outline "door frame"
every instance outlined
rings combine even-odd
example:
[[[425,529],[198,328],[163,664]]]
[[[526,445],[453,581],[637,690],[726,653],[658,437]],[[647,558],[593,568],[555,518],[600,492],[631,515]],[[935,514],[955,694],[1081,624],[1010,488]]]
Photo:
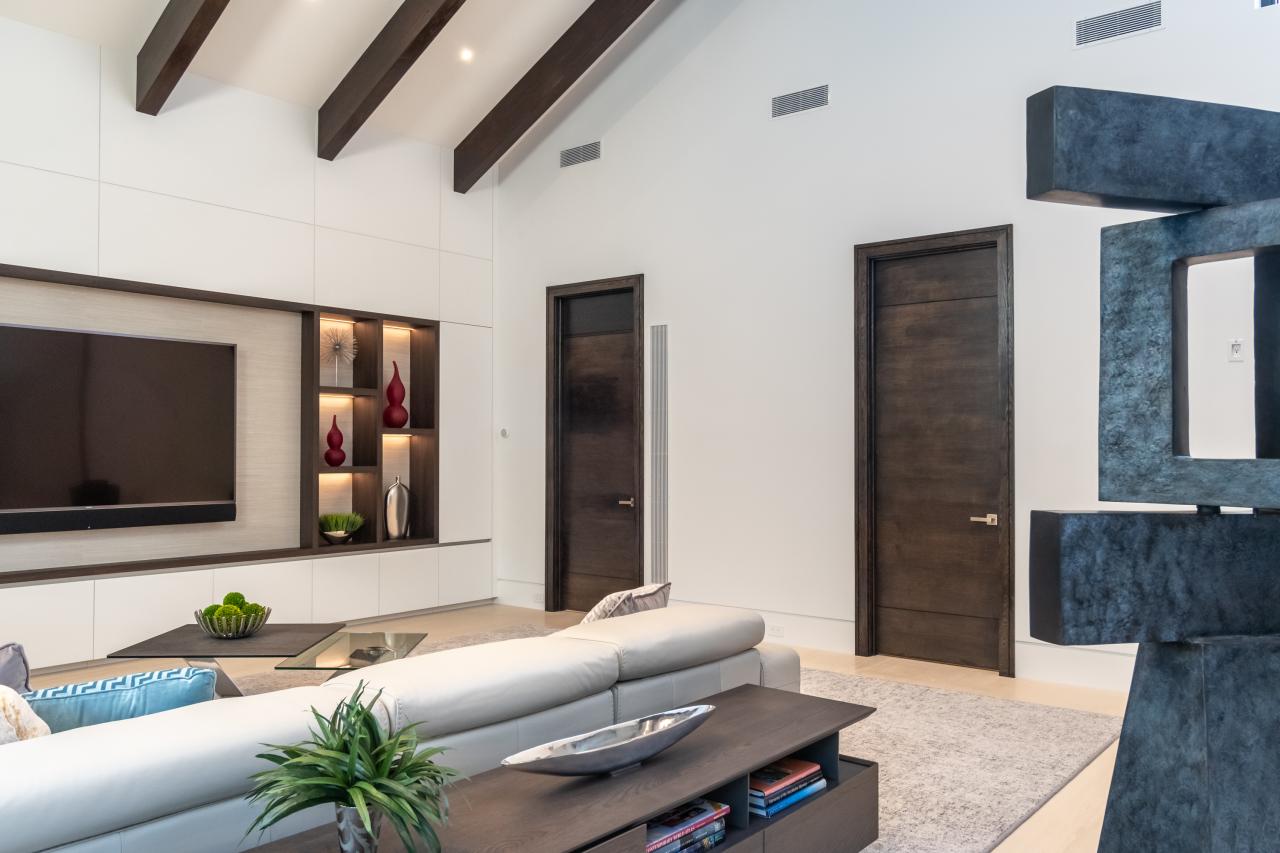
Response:
[[[1001,455],[1003,482],[996,512],[1000,513],[999,548],[1006,564],[1002,613],[999,623],[998,669],[1001,676],[1014,676],[1014,389],[1014,339],[1012,225],[857,245],[855,249],[855,476],[856,490],[855,529],[855,588],[856,592],[855,653],[861,656],[876,655],[874,545],[875,513],[874,473],[874,403],[875,263],[883,260],[907,258],[967,249],[996,248],[997,265],[998,365],[1000,403],[1007,425]]]
[[[561,367],[560,358],[562,346],[561,307],[566,298],[631,290],[633,294],[633,326],[635,366],[633,409],[636,443],[633,465],[636,486],[635,507],[637,534],[636,560],[641,584],[644,576],[644,340],[644,275],[635,274],[625,276],[547,287],[546,380],[546,507],[545,530],[545,609],[549,612],[563,610],[564,587],[560,562],[559,485],[559,415],[561,396]]]

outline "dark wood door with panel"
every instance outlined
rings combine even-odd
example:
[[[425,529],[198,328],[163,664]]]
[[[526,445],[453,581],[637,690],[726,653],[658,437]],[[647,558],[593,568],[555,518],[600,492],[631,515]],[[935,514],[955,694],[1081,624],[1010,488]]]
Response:
[[[1000,285],[1006,270],[997,244],[960,242],[952,248],[917,254],[888,254],[866,260],[871,321],[866,372],[869,381],[867,475],[869,490],[870,602],[875,652],[1000,670],[1011,669],[1011,566],[1008,527],[1011,496],[1009,358],[1002,313],[1009,298]]]
[[[639,278],[549,289],[548,510],[548,605],[553,609],[588,610],[609,593],[638,586],[642,581],[641,473],[642,447],[642,338],[640,334]]]

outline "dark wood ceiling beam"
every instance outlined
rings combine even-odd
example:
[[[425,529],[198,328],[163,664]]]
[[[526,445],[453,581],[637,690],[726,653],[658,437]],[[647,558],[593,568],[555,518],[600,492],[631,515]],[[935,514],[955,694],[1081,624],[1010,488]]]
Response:
[[[318,157],[333,160],[447,24],[466,0],[405,0],[320,108],[318,134]]]
[[[230,0],[169,0],[137,56],[136,110],[143,113],[157,115],[178,83]]]
[[[457,147],[454,153],[454,191],[465,193],[530,129],[652,4],[655,0],[595,0],[556,42]]]

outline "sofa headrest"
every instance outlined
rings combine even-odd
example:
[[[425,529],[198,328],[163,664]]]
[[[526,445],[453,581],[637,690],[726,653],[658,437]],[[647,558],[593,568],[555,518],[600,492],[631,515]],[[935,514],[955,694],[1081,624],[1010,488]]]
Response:
[[[432,738],[532,714],[608,690],[617,681],[618,663],[611,649],[559,639],[554,636],[511,640],[453,649],[402,659],[345,673],[327,682],[328,686],[353,690],[359,681],[367,682],[370,695],[380,690],[397,728],[417,722],[421,736]]]
[[[565,629],[552,636],[592,641],[612,645],[618,656],[620,681],[633,680],[675,671],[729,657],[754,647],[764,639],[765,627],[762,617],[753,611],[707,605],[679,605],[666,608],[606,619]]]

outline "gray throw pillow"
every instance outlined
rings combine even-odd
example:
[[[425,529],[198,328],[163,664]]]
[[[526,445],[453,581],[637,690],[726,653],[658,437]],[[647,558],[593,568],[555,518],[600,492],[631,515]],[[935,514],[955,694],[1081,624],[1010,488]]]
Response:
[[[22,645],[15,643],[0,644],[0,685],[7,686],[19,693],[29,692],[29,665]]]
[[[653,584],[630,590],[621,591],[609,594],[587,613],[581,623],[587,623],[649,610],[667,607],[671,583],[667,582],[662,584]]]

